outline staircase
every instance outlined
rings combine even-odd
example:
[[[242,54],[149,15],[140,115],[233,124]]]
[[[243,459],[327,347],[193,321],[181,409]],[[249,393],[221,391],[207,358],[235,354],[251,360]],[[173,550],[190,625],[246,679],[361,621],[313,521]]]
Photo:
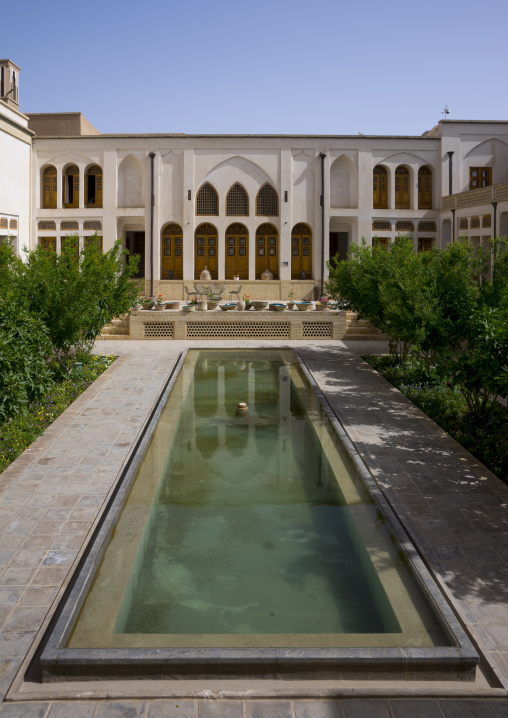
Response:
[[[386,340],[386,337],[377,329],[371,326],[366,319],[357,319],[357,313],[349,311],[346,314],[346,333],[345,340],[365,340],[369,341]]]
[[[113,319],[110,323],[105,325],[102,329],[101,335],[97,337],[97,340],[130,340],[129,316],[127,315],[123,317]]]

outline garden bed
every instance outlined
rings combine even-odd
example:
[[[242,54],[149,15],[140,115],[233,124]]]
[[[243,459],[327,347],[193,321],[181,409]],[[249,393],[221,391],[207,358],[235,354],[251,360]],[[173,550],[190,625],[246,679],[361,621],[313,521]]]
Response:
[[[434,421],[503,481],[508,484],[508,411],[500,404],[495,404],[491,413],[483,418],[473,417],[469,411],[466,401],[459,387],[455,386],[433,370],[426,372],[420,364],[411,361],[398,363],[390,356],[364,356],[366,361]]]
[[[14,417],[9,421],[0,424],[0,473],[10,465],[61,413],[111,365],[115,358],[114,356],[98,356],[86,355],[79,358],[83,363],[82,367],[74,369],[69,377],[56,382],[42,401],[33,404],[27,414]]]

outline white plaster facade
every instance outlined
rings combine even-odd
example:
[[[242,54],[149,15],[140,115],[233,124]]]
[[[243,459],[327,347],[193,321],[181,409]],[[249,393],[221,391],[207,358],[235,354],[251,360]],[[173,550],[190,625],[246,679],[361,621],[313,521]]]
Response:
[[[464,234],[484,240],[493,234],[495,221],[497,234],[508,234],[508,188],[503,196],[502,186],[508,182],[508,122],[447,121],[421,136],[360,136],[132,135],[75,134],[71,136],[35,136],[31,142],[31,178],[27,178],[24,168],[30,165],[29,135],[17,139],[16,150],[7,135],[1,139],[2,170],[17,189],[2,210],[15,212],[31,221],[30,230],[22,235],[33,246],[44,237],[56,237],[58,250],[62,239],[71,232],[61,229],[61,222],[76,222],[81,237],[93,234],[84,222],[100,222],[104,249],[110,248],[115,240],[132,232],[144,232],[145,278],[150,278],[151,214],[151,153],[153,153],[153,261],[155,281],[161,278],[161,230],[169,221],[181,226],[183,237],[183,279],[191,282],[195,275],[195,229],[206,221],[218,230],[218,280],[225,279],[226,229],[231,223],[240,222],[248,229],[248,281],[256,281],[256,229],[266,221],[275,226],[278,234],[279,280],[291,281],[292,230],[298,222],[307,224],[312,233],[312,258],[311,279],[321,282],[323,260],[364,237],[371,242],[373,235],[391,241],[412,223],[416,250],[419,240],[429,240],[434,247],[442,247],[451,240],[455,221],[455,235]],[[85,173],[91,165],[99,165],[103,174],[102,206],[85,207]],[[249,198],[249,216],[226,216],[226,195],[235,182],[241,184]],[[256,195],[265,182],[273,186],[279,196],[278,216],[256,216]],[[196,215],[196,195],[205,182],[212,184],[218,195],[218,216]],[[64,172],[72,164],[79,169],[79,199],[77,207],[64,207]],[[48,165],[56,169],[56,207],[47,210],[43,205],[42,176]],[[470,167],[491,167],[490,191],[469,193]],[[373,170],[379,165],[386,171],[386,207],[373,207]],[[419,205],[419,170],[426,167],[432,176],[432,202],[423,209]],[[409,197],[403,209],[396,186],[398,167],[406,173]],[[460,220],[475,215],[481,216],[478,235],[475,230],[459,231]],[[449,152],[452,156],[451,187],[454,197],[466,192],[474,203],[449,199],[450,169]],[[54,221],[56,229],[42,229],[39,222]],[[91,127],[82,117],[81,127]],[[500,193],[494,209],[497,187]]]

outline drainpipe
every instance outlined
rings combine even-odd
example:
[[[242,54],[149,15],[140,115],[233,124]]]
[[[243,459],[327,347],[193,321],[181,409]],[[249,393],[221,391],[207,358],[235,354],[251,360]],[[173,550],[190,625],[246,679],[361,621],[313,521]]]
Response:
[[[452,243],[456,242],[455,241],[455,213],[456,211],[454,207],[451,211],[452,211]]]
[[[324,290],[325,255],[324,249],[325,229],[325,218],[324,195],[324,162],[327,155],[323,152],[320,153],[321,161],[321,219],[322,223],[321,230],[321,282],[320,286],[321,292],[321,296],[323,296]]]
[[[150,296],[154,296],[154,239],[153,235],[154,223],[154,207],[155,203],[154,184],[154,164],[155,152],[151,151],[149,154],[151,161],[151,201],[150,210],[151,214],[150,219]]]
[[[452,195],[452,182],[453,172],[452,157],[454,153],[453,151],[448,151],[449,165],[449,195]]]
[[[493,239],[495,239],[497,234],[497,201],[493,201],[495,202],[492,202],[493,210]]]

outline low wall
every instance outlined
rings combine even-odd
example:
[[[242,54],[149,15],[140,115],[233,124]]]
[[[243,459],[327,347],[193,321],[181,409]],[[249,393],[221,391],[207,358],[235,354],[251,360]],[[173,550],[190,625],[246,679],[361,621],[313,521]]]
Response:
[[[204,285],[224,286],[223,299],[228,300],[230,291],[237,291],[241,285],[241,295],[248,295],[251,300],[287,300],[289,291],[293,290],[294,294],[293,299],[297,301],[307,299],[312,300],[316,299],[315,292],[319,291],[319,283],[315,280],[296,280],[292,281],[278,280],[233,281],[229,280],[218,281],[182,280],[154,280],[154,295],[162,294],[163,299],[186,300],[185,285],[190,291],[194,291],[194,283]],[[150,282],[145,279],[145,295],[150,295]]]
[[[346,335],[346,312],[320,312],[313,310],[303,312],[298,310],[278,312],[270,311],[241,311],[233,310],[225,312],[217,309],[203,312],[198,311],[187,313],[180,310],[147,311],[143,310],[133,313],[130,317],[130,339],[174,339],[178,340],[234,338],[243,339],[272,339],[276,340],[293,339],[343,339]]]

